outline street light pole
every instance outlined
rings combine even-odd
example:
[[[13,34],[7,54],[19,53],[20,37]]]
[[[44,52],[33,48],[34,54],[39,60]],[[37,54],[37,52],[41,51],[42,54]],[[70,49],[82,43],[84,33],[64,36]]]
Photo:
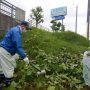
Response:
[[[87,17],[87,39],[89,39],[89,24],[90,20],[89,22],[90,18],[90,12],[89,8],[90,0],[88,0],[88,4]]]
[[[77,22],[78,10],[78,5],[76,5],[76,16],[75,27],[75,33],[77,33]]]

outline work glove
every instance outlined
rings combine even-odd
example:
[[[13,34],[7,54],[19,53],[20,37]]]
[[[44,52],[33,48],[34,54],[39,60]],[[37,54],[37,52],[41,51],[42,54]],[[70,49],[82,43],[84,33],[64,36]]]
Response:
[[[25,57],[23,60],[28,64],[29,64],[29,60],[28,57]]]

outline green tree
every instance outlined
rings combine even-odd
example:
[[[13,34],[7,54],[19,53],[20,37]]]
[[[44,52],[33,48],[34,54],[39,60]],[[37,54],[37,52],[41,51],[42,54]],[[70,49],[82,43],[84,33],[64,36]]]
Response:
[[[56,32],[60,30],[61,24],[61,22],[58,22],[54,20],[51,21],[52,25],[52,27],[51,25],[52,30]]]
[[[36,23],[36,27],[38,27],[38,24],[42,22],[43,23],[44,22],[43,15],[42,16],[43,9],[39,6],[37,7],[36,8],[31,10],[32,12],[32,19],[34,19]]]

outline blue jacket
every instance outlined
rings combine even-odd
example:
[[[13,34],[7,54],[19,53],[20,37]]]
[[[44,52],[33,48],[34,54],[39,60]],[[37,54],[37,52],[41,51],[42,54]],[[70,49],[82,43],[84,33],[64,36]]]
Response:
[[[15,27],[10,29],[7,33],[3,39],[0,43],[0,46],[4,48],[6,50],[12,55],[15,55],[13,54],[18,53],[23,60],[26,56],[26,53],[25,55],[24,51],[22,47],[22,44],[21,31],[19,26],[17,26]]]

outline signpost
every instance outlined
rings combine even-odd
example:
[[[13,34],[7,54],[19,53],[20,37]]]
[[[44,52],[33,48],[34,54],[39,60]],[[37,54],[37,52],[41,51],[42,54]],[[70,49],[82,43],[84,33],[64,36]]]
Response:
[[[63,16],[61,15],[66,16],[67,14],[67,7],[60,7],[58,8],[52,9],[51,12],[51,16],[52,18],[56,16]]]
[[[63,19],[64,21],[66,14],[67,16],[67,7],[58,7],[60,8],[55,8],[51,10],[51,16],[53,20],[62,20],[62,28],[63,26]]]
[[[65,19],[65,16],[61,15],[63,16],[57,16],[53,17],[53,20],[61,20]]]

